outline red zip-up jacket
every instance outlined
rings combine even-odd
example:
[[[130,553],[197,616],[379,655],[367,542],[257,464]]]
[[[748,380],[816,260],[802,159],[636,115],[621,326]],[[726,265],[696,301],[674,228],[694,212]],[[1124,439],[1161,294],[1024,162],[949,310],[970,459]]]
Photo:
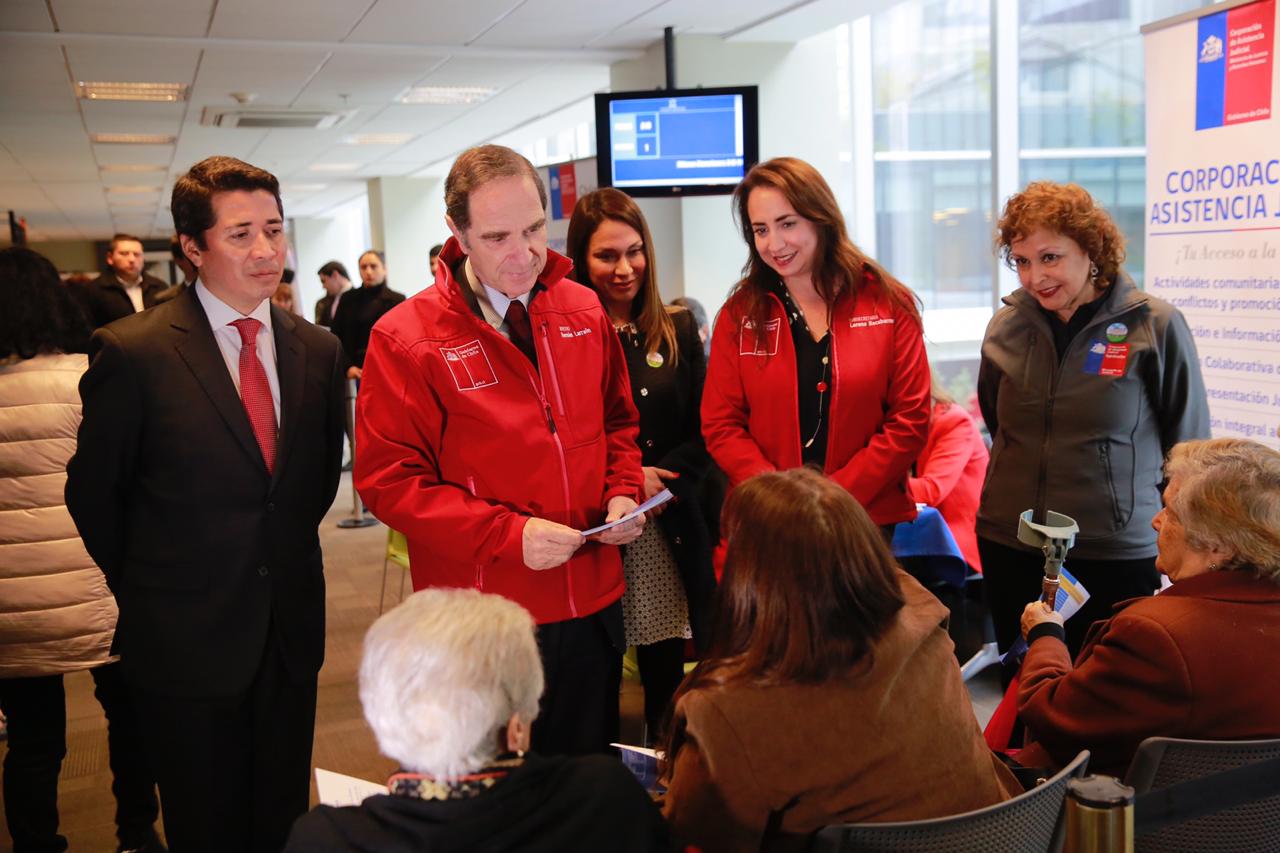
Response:
[[[587,541],[564,566],[533,572],[523,562],[522,534],[526,520],[535,515],[582,530],[603,522],[607,502],[615,496],[638,497],[642,488],[641,456],[637,446],[638,422],[621,345],[594,292],[564,278],[571,268],[569,260],[552,252],[538,281],[545,287],[530,303],[529,313],[539,360],[538,370],[512,343],[471,310],[451,272],[465,257],[455,238],[444,246],[435,284],[390,311],[373,327],[357,404],[355,484],[373,515],[407,536],[414,587],[473,587],[512,599],[528,609],[539,624],[587,616],[620,599],[624,586],[619,548]]]
[[[868,280],[867,284],[837,298],[832,318],[830,423],[824,473],[849,491],[863,506],[877,525],[914,520],[916,507],[906,492],[907,472],[925,443],[929,422],[930,375],[920,321]],[[772,295],[766,338],[760,347],[742,312],[742,300],[731,298],[716,320],[701,409],[703,433],[711,455],[735,486],[755,474],[802,465],[795,350],[782,302]]]

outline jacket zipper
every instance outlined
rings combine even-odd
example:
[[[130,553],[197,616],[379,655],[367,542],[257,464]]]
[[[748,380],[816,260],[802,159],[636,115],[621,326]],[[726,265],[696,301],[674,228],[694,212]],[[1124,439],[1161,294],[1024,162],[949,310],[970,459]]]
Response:
[[[478,560],[475,564],[475,572],[474,585],[477,590],[483,591],[483,562]],[[472,496],[477,496],[477,491],[475,477],[469,474],[466,479],[467,488]]]
[[[1122,519],[1114,479],[1109,446],[1105,439],[1099,444],[1099,455],[1107,480],[1108,491],[1111,499],[1113,511],[1113,518],[1118,529],[1121,525]]]
[[[836,411],[836,390],[839,386],[838,376],[839,374],[838,365],[836,335],[833,327],[834,323],[830,323],[828,332],[831,336],[829,349],[830,365],[830,373],[828,379],[828,389],[830,393],[830,398],[828,406],[828,437],[824,467],[824,472],[829,473],[833,470],[831,455],[834,444],[831,440],[831,425],[834,421],[834,415]]]
[[[1057,390],[1065,359],[1061,359],[1056,365],[1051,377],[1049,392],[1046,398],[1043,412],[1044,424],[1039,460],[1037,485],[1033,510],[1032,521],[1036,523],[1044,523],[1046,519],[1048,453],[1052,431],[1052,414]],[[1038,336],[1033,330],[1028,350],[1034,350],[1038,342]],[[1052,355],[1056,356],[1056,350]]]
[[[563,444],[555,423],[551,407],[546,398],[540,370],[537,382],[531,372],[530,381],[543,406],[548,427],[558,452],[566,513],[571,506],[570,487],[567,470],[567,461]],[[552,385],[561,413],[565,411],[556,375],[555,363],[552,355],[546,323],[542,321],[539,326],[542,340],[544,365],[552,378]],[[571,560],[565,564],[570,611],[574,619],[579,617],[574,590]]]

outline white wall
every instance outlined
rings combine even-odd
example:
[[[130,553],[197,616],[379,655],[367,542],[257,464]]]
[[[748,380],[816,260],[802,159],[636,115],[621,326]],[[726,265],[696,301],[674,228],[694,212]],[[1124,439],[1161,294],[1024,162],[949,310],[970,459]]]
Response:
[[[369,222],[372,246],[385,252],[388,280],[390,288],[411,296],[431,284],[429,250],[433,245],[444,242],[449,235],[444,219],[443,181],[431,178],[379,177],[368,181]]]
[[[296,218],[292,220],[293,238],[297,262],[295,285],[295,299],[298,313],[310,321],[314,317],[314,305],[324,294],[318,279],[317,270],[330,260],[338,260],[346,266],[354,284],[358,286],[359,282],[357,263],[359,254],[369,246],[367,202],[362,196],[332,211],[330,216],[323,218]]]

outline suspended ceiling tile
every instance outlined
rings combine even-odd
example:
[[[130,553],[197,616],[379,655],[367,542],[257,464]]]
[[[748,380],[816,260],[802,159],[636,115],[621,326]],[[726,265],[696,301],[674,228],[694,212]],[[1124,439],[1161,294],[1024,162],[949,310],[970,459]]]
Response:
[[[327,60],[329,53],[321,50],[258,50],[215,47],[206,50],[191,94],[193,107],[209,104],[230,105],[236,103],[230,96],[230,92],[243,92],[256,94],[255,104],[282,106],[290,104],[299,96],[307,82]]]
[[[332,57],[308,84],[299,98],[299,102],[340,107],[344,105],[383,104],[390,102],[415,82],[428,75],[442,64],[443,60],[438,57],[338,53]]]
[[[192,84],[200,53],[199,49],[181,45],[164,45],[148,44],[137,47],[105,41],[101,44],[73,43],[65,48],[72,77],[77,81],[142,82],[167,82],[188,85]]]
[[[367,7],[367,2],[350,2],[346,0],[272,0],[264,3],[260,0],[219,0],[209,33],[212,38],[267,38],[285,40],[340,41],[345,37]]]
[[[442,45],[465,45],[501,18],[520,6],[523,0],[474,0],[452,3],[423,3],[419,0],[377,0],[347,40],[355,42],[404,43]]]
[[[483,47],[529,48],[555,45],[559,47],[585,47],[595,39],[622,25],[635,15],[638,10],[629,4],[617,3],[583,3],[579,0],[532,0],[521,5],[479,37],[474,44]]]
[[[187,104],[179,103],[159,103],[100,101],[84,101],[81,105],[86,129],[90,134],[105,133],[129,133],[178,135]]]
[[[110,0],[48,0],[62,32],[91,32],[95,33],[189,37],[205,36],[215,0]]]
[[[54,32],[54,27],[44,0],[5,0],[0,5],[0,29],[11,31],[36,32]]]
[[[93,147],[95,158],[99,164],[146,164],[168,166],[174,158],[175,145],[96,144]]]

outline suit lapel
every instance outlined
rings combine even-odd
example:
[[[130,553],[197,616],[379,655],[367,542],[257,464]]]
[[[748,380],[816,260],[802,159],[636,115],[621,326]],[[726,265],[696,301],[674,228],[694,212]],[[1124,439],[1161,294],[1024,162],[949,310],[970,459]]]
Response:
[[[281,407],[281,422],[278,434],[276,459],[272,483],[277,482],[286,464],[295,437],[304,394],[306,363],[306,348],[296,335],[296,320],[287,312],[273,305],[271,309],[272,324],[274,332]]]
[[[226,363],[215,339],[207,317],[199,303],[193,288],[187,288],[173,300],[177,315],[171,325],[184,334],[176,349],[205,391],[213,405],[241,446],[266,474],[265,463],[240,398],[230,377]]]

